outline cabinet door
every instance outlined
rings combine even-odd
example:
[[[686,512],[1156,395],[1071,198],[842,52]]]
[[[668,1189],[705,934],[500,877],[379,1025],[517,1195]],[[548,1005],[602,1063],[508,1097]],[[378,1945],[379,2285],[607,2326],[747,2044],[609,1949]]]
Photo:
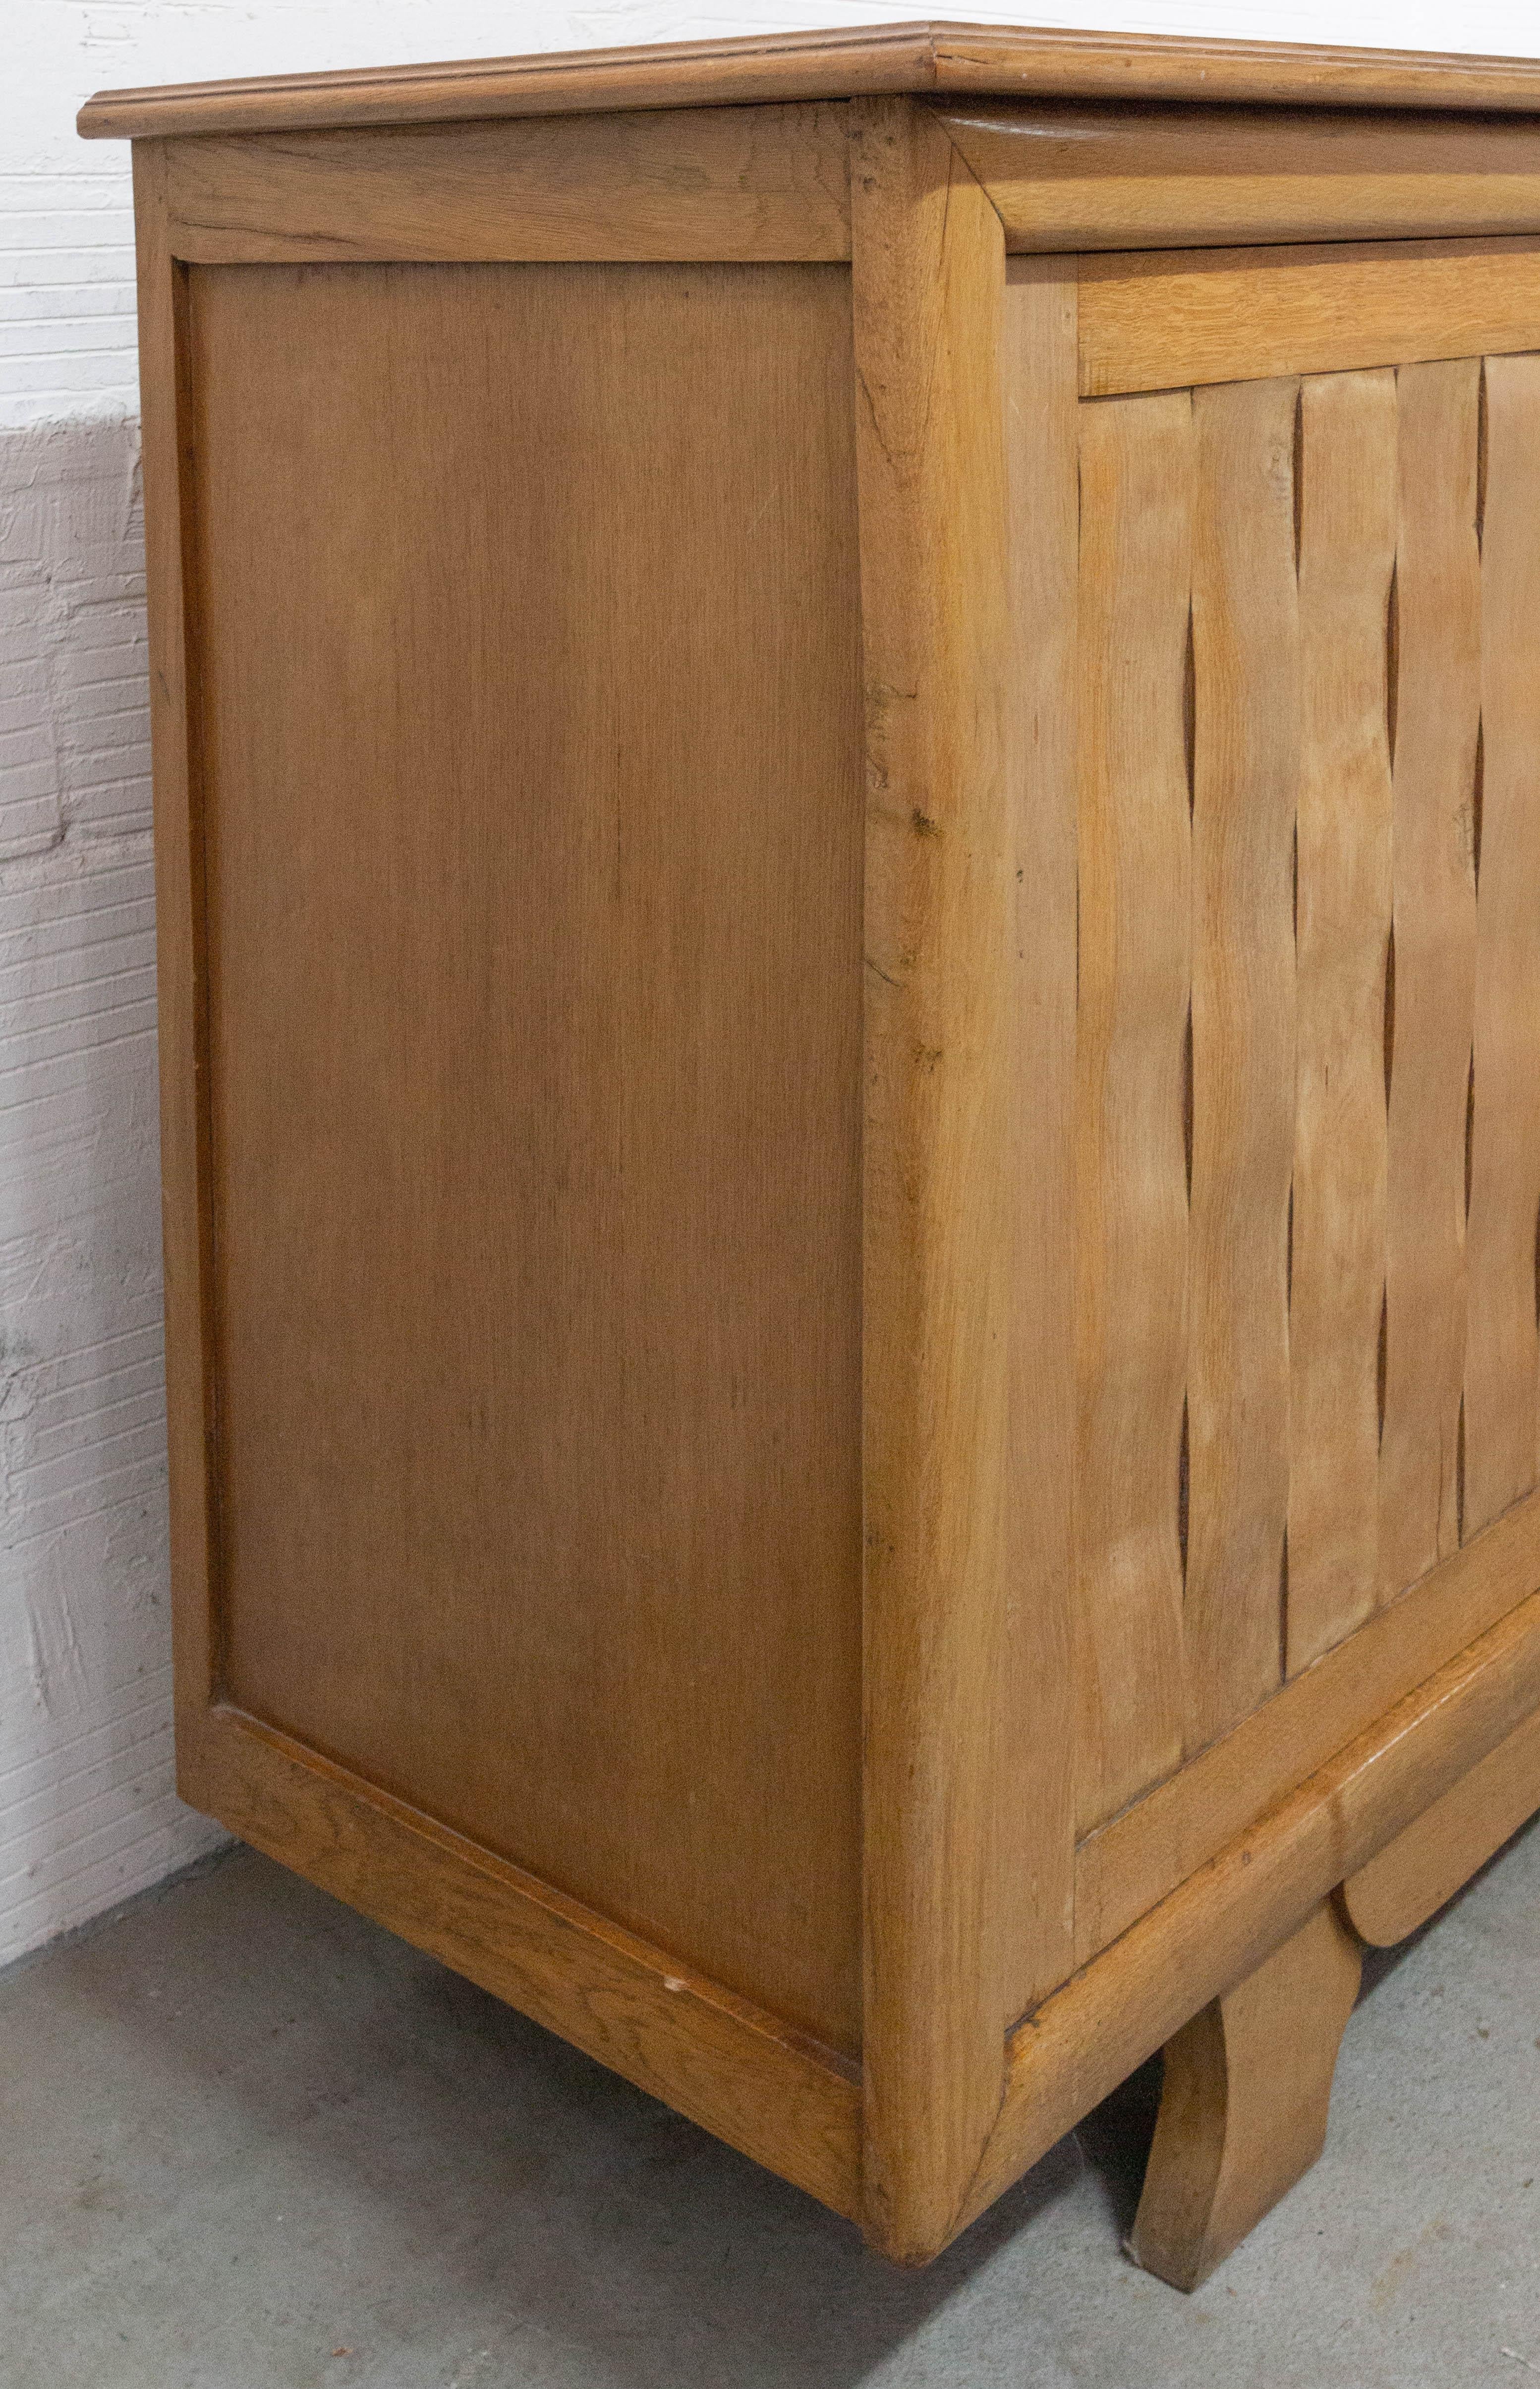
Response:
[[[1525,1592],[1535,1581],[1540,1188],[1540,354],[1456,354],[1434,300],[1457,261],[1431,251],[1086,261],[1080,287],[1080,390],[1079,425],[1078,964],[1075,1073],[1076,1945],[1086,1957]],[[1474,305],[1507,349],[1540,334],[1527,254],[1505,283],[1499,258],[1464,259]]]

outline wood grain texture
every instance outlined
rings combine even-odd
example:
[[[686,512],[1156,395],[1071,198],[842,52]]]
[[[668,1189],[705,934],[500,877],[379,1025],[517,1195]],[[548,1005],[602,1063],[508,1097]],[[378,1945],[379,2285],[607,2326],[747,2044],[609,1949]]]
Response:
[[[1472,123],[1450,117],[1203,107],[1093,108],[1038,101],[1010,106],[983,103],[943,109],[948,132],[1002,216],[1008,249],[1075,251],[1540,232],[1540,135],[1531,123]]]
[[[1237,1988],[1353,1874],[1402,1916],[1513,1810],[1540,1697],[1540,1075],[1537,1071],[1540,359],[1498,352],[1540,339],[1540,239],[1488,239],[1270,247],[1270,216],[1350,179],[1362,207],[1525,203],[1481,126],[1292,121],[1111,117],[1064,78],[1208,94],[1195,51],[919,30],[637,61],[554,83],[548,66],[174,101],[174,121],[225,132],[138,148],[155,642],[181,1782],[189,1796],[859,2220],[887,2255],[922,2262],[1142,2057]],[[1038,76],[1021,237],[1088,237],[1103,201],[1204,250],[1008,261],[970,112],[818,81]],[[1299,2139],[1246,2128],[1226,2113],[1192,2248],[1211,2253]],[[247,105],[296,110],[281,141],[236,131]]]
[[[922,90],[935,83],[934,28],[901,23],[856,32],[806,32],[736,40],[670,44],[267,77],[95,94],[80,110],[76,126],[83,138],[135,138],[403,125],[528,117],[568,118],[582,113],[781,103]]]
[[[1302,382],[1288,455],[1289,385],[1234,385],[1196,393],[1195,421],[1252,407],[1270,429],[1234,446],[1271,476],[1259,528],[1255,482],[1205,483],[1210,528],[1245,565],[1204,592],[1202,541],[1196,550],[1190,733],[1194,758],[1192,1158],[1186,1591],[1180,1636],[1189,1692],[1188,1757],[1221,1736],[1190,1782],[1082,1812],[1075,1943],[1082,1958],[1125,1926],[1252,1814],[1251,1797],[1279,1797],[1296,1762],[1284,1720],[1314,1730],[1367,1726],[1373,1709],[1336,1701],[1351,1680],[1314,1663],[1457,1551],[1464,1499],[1467,1539],[1534,1482],[1535,1071],[1536,951],[1516,888],[1540,885],[1522,787],[1540,737],[1527,652],[1534,435],[1511,425],[1503,501],[1507,557],[1488,530],[1484,596],[1477,543],[1480,367],[1468,361]],[[1510,793],[1481,939],[1495,1114],[1483,1134],[1478,1097],[1467,1130],[1484,773],[1477,766],[1484,619],[1485,681],[1509,712]],[[1082,1631],[1116,1702],[1076,1728],[1093,1772],[1100,1741],[1139,1753],[1164,1705],[1159,1669],[1117,1671],[1130,1609],[1083,1603]],[[1262,933],[1202,902],[1204,824],[1252,838],[1271,820],[1272,919]],[[1290,1537],[1274,1567],[1210,1555],[1217,1484],[1224,1533],[1271,1523],[1285,1483]],[[1086,1154],[1077,1200],[1085,1219],[1128,1199],[1129,1164]],[[1312,1679],[1302,1706],[1272,1703],[1268,1640],[1282,1626],[1289,1675]],[[1082,1454],[1077,1504],[1085,1516],[1129,1475]],[[1088,875],[1082,879],[1082,950],[1095,955],[1109,903]],[[1097,402],[1085,408],[1088,443],[1117,410],[1187,403],[1180,396]],[[1292,1168],[1254,1166],[1279,1113],[1288,1118]],[[1273,993],[1238,1002],[1222,978],[1266,969]],[[1467,1286],[1467,1168],[1482,1277]],[[1221,1373],[1201,1376],[1207,1317],[1218,1322]],[[1084,1301],[1076,1335],[1094,1362],[1098,1314]],[[1094,1031],[1097,978],[1083,967],[1084,1032]],[[1280,894],[1289,824],[1298,837],[1293,886]],[[1490,371],[1525,386],[1529,360],[1495,360]],[[1465,1570],[1447,1578],[1452,1617],[1463,1615]],[[1150,900],[1140,934],[1173,911],[1165,894]],[[1388,1680],[1360,1643],[1364,1689]],[[1152,1368],[1143,1389],[1153,1412],[1165,1380]],[[1121,658],[1129,640],[1102,632],[1100,648]],[[1219,1058],[1205,1049],[1204,1017],[1218,1023]],[[1279,1368],[1288,1370],[1288,1416],[1278,1415]],[[1266,1026],[1256,1057],[1245,1042],[1252,1016]],[[1439,1578],[1415,1614],[1437,1616]],[[1510,1465],[1495,1496],[1482,1472]],[[1266,1266],[1236,1260],[1257,1239]],[[1226,756],[1226,707],[1241,743]],[[1408,1611],[1393,1631],[1418,1637]]]
[[[935,83],[939,91],[995,92],[1004,96],[1306,106],[1462,109],[1533,113],[1539,105],[1534,60],[1190,38],[1165,35],[1038,31],[945,24],[933,27]]]
[[[859,702],[848,276],[838,267],[346,266],[190,269],[206,793],[223,1619],[230,1698],[846,2053],[859,2045]]]
[[[1075,1471],[1074,1150],[1076,948],[1076,597],[1079,497],[1075,272],[1072,262],[1021,260],[1007,267],[1000,351],[1009,534],[1010,653],[1006,677],[1007,803],[1017,843],[1014,875],[1017,1048],[1012,1080],[1017,1198],[1012,1322],[1009,1556],[1001,1766],[1001,2016],[1012,2020],[1073,1971],[1074,1767],[1062,1723],[1074,1699]]]
[[[1290,1387],[1286,1669],[1292,1676],[1368,1616],[1377,1599],[1380,1447],[1379,1341],[1385,1286],[1387,1154],[1384,1019],[1392,901],[1392,801],[1386,640],[1397,523],[1396,394],[1391,373],[1306,378],[1300,390],[1298,466],[1300,673],[1303,698],[1297,808],[1294,1138],[1289,1317]]]
[[[1188,1202],[1184,1099],[1192,977],[1190,792],[1184,694],[1190,620],[1196,458],[1191,400],[1181,393],[1081,410],[1079,1011],[1077,1028],[1075,1236],[1077,1386],[1076,1807],[1080,1831],[1093,1828],[1179,1763],[1183,1745],[1183,1558],[1177,1521],[1188,1359]]]
[[[813,105],[679,111],[330,134],[292,133],[281,141],[239,135],[173,140],[165,145],[166,197],[173,253],[191,262],[622,260],[833,261],[849,256],[845,110]]]
[[[1540,1594],[1527,1600],[1317,1772],[1295,1778],[1289,1796],[1188,1880],[1012,2032],[1005,2091],[998,2125],[962,2210],[963,2222],[978,2214],[1204,2005],[1234,1987],[1305,1922],[1346,1873],[1355,1872],[1540,1707]]]
[[[1475,784],[1481,703],[1481,567],[1477,530],[1480,363],[1470,360],[1404,366],[1397,377],[1398,522],[1396,549],[1394,802],[1394,977],[1389,1077],[1385,1381],[1378,1528],[1380,1600],[1388,1602],[1458,1547],[1459,1448],[1466,1332],[1466,1134],[1476,939]]]
[[[1534,943],[1514,890],[1540,885],[1521,786],[1540,742],[1524,624],[1534,612],[1528,461],[1540,443],[1513,418],[1502,486],[1507,548],[1477,553],[1479,366],[1468,362],[1376,371],[1087,403],[1082,417],[1082,802],[1095,813],[1108,696],[1130,688],[1157,637],[1165,658],[1127,704],[1129,769],[1104,810],[1115,840],[1135,840],[1153,793],[1166,786],[1184,674],[1171,631],[1186,568],[1111,551],[1102,481],[1125,428],[1192,416],[1197,478],[1166,457],[1132,510],[1152,558],[1173,510],[1193,507],[1191,668],[1187,697],[1193,793],[1190,902],[1147,854],[1118,885],[1082,821],[1079,1028],[1082,1094],[1101,1085],[1108,988],[1191,936],[1190,1199],[1186,1248],[1186,1465],[1176,1503],[1152,1469],[1144,1513],[1154,1534],[1186,1538],[1180,1613],[1153,1647],[1146,1618],[1171,1618],[1160,1556],[1132,1567],[1133,1590],[1083,1564],[1078,1602],[1076,1951],[1085,1959],[1298,1779],[1410,1679],[1394,1666],[1398,1636],[1433,1666],[1457,1645],[1417,1623],[1497,1616],[1467,1569],[1434,1576],[1410,1611],[1397,1598],[1457,1552],[1463,1498],[1467,1538],[1534,1483],[1536,1183]],[[1108,1232],[1170,1176],[1182,1091],[1147,1057],[1132,1075],[1148,1112],[1124,1151],[1082,1132],[1077,1159],[1077,1365],[1098,1398],[1108,1334],[1124,1344],[1128,1447],[1080,1438],[1075,1502],[1082,1550],[1132,1551],[1125,1511],[1143,1498],[1137,1437],[1158,1432],[1172,1398],[1160,1342],[1180,1297],[1148,1255],[1101,1268]],[[1485,683],[1508,712],[1510,790],[1481,936],[1495,1118],[1466,1145],[1483,779],[1477,761],[1484,624]],[[1396,1619],[1382,1644],[1353,1640],[1359,1673],[1317,1665],[1385,1603]],[[1169,1685],[1184,1679],[1187,1790],[1170,1782]],[[1175,984],[1130,1002],[1131,1035],[1160,1039]],[[1467,1287],[1467,1167],[1485,1277]],[[1470,1477],[1520,1453],[1498,1500]],[[1279,1705],[1279,1646],[1303,1698]],[[1527,389],[1528,359],[1488,367]],[[1476,1463],[1475,1410],[1491,1427]]]
[[[1372,1946],[1391,1947],[1416,1932],[1449,1899],[1540,1809],[1540,1716],[1537,1712],[1341,1886],[1340,1898],[1354,1929]]]
[[[1468,1536],[1531,1489],[1537,1480],[1537,1302],[1540,1293],[1540,1081],[1535,1038],[1540,1018],[1540,945],[1534,920],[1540,876],[1540,655],[1534,631],[1540,615],[1540,357],[1487,359],[1485,365],[1485,474],[1482,564],[1483,769],[1477,872],[1477,916],[1470,1194],[1467,1241],[1469,1298],[1465,1381],[1464,1527]]]
[[[1082,1964],[1114,1940],[1178,1884],[1201,1871],[1347,1744],[1540,1588],[1540,1498],[1531,1496],[1285,1687],[1201,1757],[1080,1846],[1076,1873],[1076,1948]]]
[[[162,158],[151,146],[135,150],[134,161],[153,770],[160,1147],[171,1553],[178,1777],[184,1784],[196,1761],[218,1666],[214,1616],[211,1454],[216,1398],[209,1318],[210,1169],[202,1087],[206,1081],[207,1041],[202,829],[197,799],[201,765],[188,566],[191,529],[185,449],[185,287],[169,243]]]
[[[723,41],[272,77],[96,94],[76,120],[83,137],[119,137],[454,119],[935,91],[1046,96],[1533,112],[1540,109],[1540,70],[1532,60],[1126,34],[1034,32],[944,22],[915,22],[842,32],[802,32]]]
[[[854,115],[852,222],[869,786],[866,875],[863,1342],[865,1572],[865,2081],[867,2230],[888,2255],[922,2261],[946,2243],[998,2105],[1001,2062],[1000,1692],[1007,1611],[1007,1494],[1014,1184],[1013,827],[1008,810],[1003,700],[1009,644],[1000,347],[1005,260],[999,219],[934,120],[906,102],[868,102]]]
[[[1318,2158],[1325,2145],[1331,2082],[1342,2038],[1358,1993],[1361,1972],[1359,1944],[1327,1901],[1252,1974],[1200,2012],[1165,2047],[1160,2112],[1129,2250],[1140,2266],[1184,2292],[1196,2289]]]
[[[1087,258],[1081,268],[1081,390],[1088,396],[1339,371],[1540,347],[1540,243],[1513,238],[1480,243],[1452,240],[1168,251]]]
[[[1292,466],[1297,385],[1280,380],[1199,391],[1192,400],[1197,461],[1192,593],[1194,718],[1191,1206],[1189,1270],[1189,1525],[1184,1612],[1188,1748],[1202,1748],[1275,1689],[1280,1669],[1282,1574],[1289,1494],[1288,1234],[1294,1128],[1294,959],[1292,875],[1302,710]]]
[[[856,2069],[559,1893],[289,1738],[226,1706],[210,1715],[195,1781],[200,1803],[245,1839],[426,1950],[846,2216],[859,2213],[859,2085]]]

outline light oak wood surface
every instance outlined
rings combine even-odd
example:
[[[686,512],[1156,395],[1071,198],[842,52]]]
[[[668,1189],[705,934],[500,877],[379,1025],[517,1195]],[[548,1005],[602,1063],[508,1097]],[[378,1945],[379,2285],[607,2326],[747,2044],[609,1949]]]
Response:
[[[1087,257],[1081,267],[1081,389],[1087,396],[1389,365],[1540,348],[1540,244],[1525,241],[1478,243],[1448,240],[1174,251]]]
[[[176,139],[164,144],[165,199],[172,253],[193,262],[601,261],[824,262],[848,257],[847,140],[842,107],[814,106],[670,111],[315,134],[295,131],[280,142],[238,135]]]
[[[1449,1894],[1531,1802],[1540,1680],[1540,939],[1532,756],[1540,745],[1540,238],[1363,239],[1526,200],[1529,125],[1452,111],[1540,103],[1540,76],[1339,53],[909,29],[219,89],[87,110],[92,130],[134,124],[151,604],[179,1782],[185,1795],[821,2197],[901,2261],[923,2262],[1150,2052],[1186,2035],[1141,2239],[1192,2274],[1296,2171],[1323,2112],[1321,2047],[1299,2041],[1264,2092],[1250,2059],[1286,1972],[1355,1910],[1383,1930]],[[1138,252],[1009,249],[1117,236]]]
[[[386,1924],[841,2213],[860,2215],[859,2068],[578,1902],[262,1722],[223,1705],[209,1716],[197,1779],[197,1791],[240,1835]]]
[[[191,268],[190,350],[203,760],[223,1680],[230,1698],[841,2050],[859,2048],[859,729],[848,277],[834,266]]]
[[[1006,804],[1016,850],[1013,870],[1016,1062],[1011,1075],[1016,1208],[1011,1322],[1010,1463],[1000,1765],[1001,2016],[1012,2021],[1058,1984],[1074,1966],[1075,1785],[1062,1751],[1037,1723],[1045,1710],[1066,1714],[1075,1699],[1075,1054],[1077,949],[1076,698],[1079,472],[1075,278],[1072,261],[1023,259],[1007,263],[1000,339],[1007,517]]]
[[[1387,977],[1392,922],[1392,801],[1388,664],[1397,505],[1396,390],[1392,373],[1317,377],[1301,383],[1297,426],[1298,599],[1301,639],[1301,743],[1295,823],[1294,914],[1296,1032],[1289,1294],[1290,1450],[1285,1668],[1291,1677],[1360,1625],[1377,1603],[1387,1189]]]
[[[1175,1769],[1184,1751],[1183,1606],[1186,1528],[1180,1494],[1186,1467],[1191,891],[1191,795],[1187,713],[1195,442],[1188,393],[1086,410],[1080,444],[1080,644],[1079,862],[1075,1220],[1078,1436],[1076,1451],[1077,1820],[1086,1832]]]
[[[1077,1854],[1075,1900],[1076,1954],[1083,1964],[1158,1904],[1168,1889],[1214,1862],[1302,1782],[1514,1609],[1540,1582],[1540,1499],[1534,1495],[1454,1554],[1157,1788],[1082,1842]]]
[[[1331,2081],[1342,2037],[1357,1996],[1361,1972],[1358,1942],[1325,1902],[1254,1972],[1202,2011],[1165,2046],[1164,2080],[1156,2129],[1129,2249],[1139,2265],[1183,2291],[1194,2291],[1316,2162],[1325,2144]]]
[[[1162,1902],[1017,2026],[1009,2038],[1005,2093],[994,2132],[962,2210],[962,2221],[973,2218],[1207,2003],[1241,1981],[1305,1922],[1344,1875],[1355,1872],[1540,1708],[1540,1594],[1534,1594],[1315,1773],[1299,1777],[1288,1797],[1208,1864],[1180,1881]]]
[[[1360,1936],[1373,1946],[1391,1947],[1422,1927],[1540,1808],[1540,1716],[1537,1712],[1366,1865],[1347,1879],[1340,1892],[1344,1912]]]
[[[1540,356],[1486,360],[1480,513],[1482,530],[1482,735],[1475,856],[1476,938],[1467,1238],[1468,1289],[1463,1503],[1465,1532],[1477,1529],[1534,1488],[1540,1413],[1540,1076],[1534,1045],[1540,1016],[1540,943],[1535,935],[1535,901],[1540,883],[1540,804],[1536,803],[1535,758],[1540,749],[1540,654],[1534,630],[1540,614]]]
[[[1387,1686],[1370,1649],[1437,1665],[1470,1637],[1464,1601],[1496,1557],[1454,1565],[1457,1550],[1531,1491],[1535,1471],[1534,1221],[1540,1207],[1540,1009],[1531,913],[1512,906],[1540,877],[1521,789],[1536,741],[1529,648],[1533,359],[1368,373],[1292,377],[1083,403],[1082,458],[1082,809],[1079,1066],[1092,1129],[1077,1151],[1081,1414],[1096,1430],[1078,1449],[1078,1950],[1100,1948],[1281,1789],[1305,1739],[1366,1724]],[[1109,1142],[1109,1001],[1151,1050],[1132,1072],[1124,1144]],[[1191,769],[1190,900],[1148,843],[1159,824],[1178,856],[1186,828],[1173,788],[1182,706]],[[1316,1666],[1423,1577],[1420,1596],[1345,1674]],[[1106,456],[1142,454],[1122,516],[1103,492]],[[1139,861],[1115,882],[1102,863],[1103,821]],[[1173,1080],[1174,1028],[1191,1003],[1187,1083]],[[1484,794],[1497,741],[1506,775],[1497,811]],[[1429,1654],[1420,1626],[1445,1616],[1454,1637]],[[1184,1705],[1178,1763],[1169,1720],[1177,1693]],[[1190,1135],[1185,1203],[1177,1141]],[[1136,1243],[1107,1261],[1126,1221]],[[1197,466],[1180,462],[1189,419]],[[1301,1691],[1275,1706],[1282,1674]],[[1177,628],[1190,614],[1190,664]]]
[[[1396,375],[1398,520],[1391,623],[1394,643],[1393,965],[1387,994],[1386,1339],[1378,1539],[1381,1603],[1450,1555],[1460,1542],[1466,1313],[1467,1123],[1471,1108],[1471,1034],[1476,943],[1476,773],[1481,743],[1481,565],[1477,518],[1482,367],[1471,360],[1403,366]]]
[[[1085,251],[1296,241],[1392,239],[1419,235],[1510,234],[1540,231],[1540,132],[1529,122],[1472,124],[1455,117],[1200,107],[1088,108],[1041,100],[1007,106],[986,103],[944,109],[947,129],[1000,212],[1009,250]]]
[[[1296,976],[1292,884],[1301,736],[1301,663],[1292,470],[1297,390],[1285,380],[1194,393],[1193,698],[1192,1163],[1188,1349],[1189,1483],[1184,1622],[1187,1746],[1200,1748],[1276,1689],[1279,1667],[1290,1472],[1289,1284],[1290,1192],[1297,1099],[1294,1023]]]
[[[1540,113],[1540,69],[1533,60],[1129,34],[1031,31],[940,21],[486,60],[299,74],[95,94],[77,120],[83,137],[109,138],[408,122],[654,107],[706,106],[898,93],[987,93],[1003,96],[1190,101]]]
[[[867,2226],[888,2254],[914,2260],[945,2242],[999,2105],[1001,2047],[1000,1701],[1006,1630],[1012,1344],[1007,1321],[1014,1248],[1012,1076],[1016,1057],[1012,871],[1018,844],[1007,800],[1005,691],[1010,632],[1001,366],[1004,262],[999,220],[939,127],[906,101],[859,104],[851,176],[859,478],[869,779],[866,861],[862,1337],[865,1559],[864,2035]]]

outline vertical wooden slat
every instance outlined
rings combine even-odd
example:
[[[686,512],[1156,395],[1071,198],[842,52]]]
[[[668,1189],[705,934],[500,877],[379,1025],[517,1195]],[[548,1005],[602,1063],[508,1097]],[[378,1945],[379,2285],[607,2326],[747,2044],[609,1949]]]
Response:
[[[1017,1256],[1012,1295],[1008,1618],[1002,1696],[1001,1924],[1002,2012],[1008,2023],[1030,2010],[1074,1969],[1074,1769],[1069,1723],[1073,1709],[1075,1344],[1073,1258],[1075,1009],[1075,600],[1077,564],[1077,279],[1072,261],[1024,257],[1007,262],[1002,358],[1006,449],[1012,652],[1007,683],[1008,796],[1017,843],[1015,873],[1018,1054],[1012,1083],[1017,1107]]]
[[[1536,1479],[1536,1215],[1540,1201],[1540,356],[1485,360],[1486,461],[1483,539],[1483,764],[1478,857],[1472,1129],[1468,1249],[1469,1309],[1465,1401],[1464,1535],[1468,1539],[1533,1487]]]
[[[1276,1686],[1280,1673],[1281,1593],[1289,1476],[1288,1207],[1293,1147],[1294,988],[1292,874],[1299,752],[1300,667],[1292,465],[1297,383],[1279,379],[1200,390],[1193,399],[1198,466],[1193,567],[1195,740],[1193,840],[1193,1138],[1190,1263],[1190,1504],[1185,1617],[1188,1747],[1204,1745]]]
[[[182,268],[172,256],[166,205],[164,145],[136,141],[134,159],[153,756],[164,1288],[178,1786],[196,1804],[204,1786],[208,1713],[219,1667],[211,1468],[214,1409],[210,1346],[210,1242],[201,786],[197,752],[196,666],[188,623],[187,559],[191,545],[184,470],[185,334]]]
[[[1179,1763],[1183,1737],[1180,1466],[1186,1368],[1188,1200],[1185,1105],[1190,973],[1190,797],[1187,709],[1193,455],[1192,401],[1184,393],[1102,401],[1084,407],[1081,443],[1079,1037],[1076,1110],[1077,1570],[1077,1816],[1082,1832],[1092,1828]]]
[[[1371,1613],[1377,1588],[1380,1335],[1384,1294],[1386,1191],[1385,985],[1391,915],[1391,788],[1387,692],[1388,626],[1396,522],[1395,382],[1390,371],[1311,377],[1301,384],[1298,509],[1300,647],[1303,707],[1297,830],[1295,1117],[1290,1318],[1291,1397],[1287,1667],[1292,1676]]]
[[[868,710],[863,1324],[865,1545],[864,2094],[866,2229],[888,2255],[922,2261],[949,2238],[999,2104],[1003,2055],[998,1873],[1012,1258],[1012,883],[1016,847],[1008,815],[1003,719],[1008,645],[1000,348],[1005,265],[1000,222],[932,116],[908,100],[877,100],[852,107],[853,256],[862,596]]]
[[[1476,528],[1480,362],[1470,361],[1403,366],[1397,377],[1399,515],[1394,608],[1394,977],[1387,1019],[1389,1087],[1385,1375],[1379,1510],[1379,1599],[1385,1603],[1457,1548],[1459,1425],[1465,1348],[1465,1150],[1476,929],[1474,793],[1481,699],[1481,564]]]

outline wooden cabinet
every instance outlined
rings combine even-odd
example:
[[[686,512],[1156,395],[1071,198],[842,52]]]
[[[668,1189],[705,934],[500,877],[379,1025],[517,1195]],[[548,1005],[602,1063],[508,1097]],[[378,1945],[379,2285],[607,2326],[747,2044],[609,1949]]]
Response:
[[[1448,1894],[1540,1797],[1540,70],[1521,64],[923,28],[100,96],[82,130],[134,137],[154,679],[179,1770],[185,1796],[850,2216],[891,2255],[927,2259],[1151,2051],[1173,2045],[1140,2251],[1174,2279],[1199,2275],[1316,2152],[1358,1944]]]

